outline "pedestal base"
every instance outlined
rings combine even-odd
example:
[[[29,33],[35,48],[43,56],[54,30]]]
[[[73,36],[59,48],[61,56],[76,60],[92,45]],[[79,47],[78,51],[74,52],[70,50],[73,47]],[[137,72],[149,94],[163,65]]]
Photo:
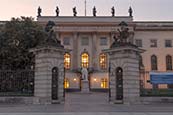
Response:
[[[82,82],[81,93],[89,93],[90,92],[89,87],[89,81],[88,80],[86,81],[87,80],[82,80]]]

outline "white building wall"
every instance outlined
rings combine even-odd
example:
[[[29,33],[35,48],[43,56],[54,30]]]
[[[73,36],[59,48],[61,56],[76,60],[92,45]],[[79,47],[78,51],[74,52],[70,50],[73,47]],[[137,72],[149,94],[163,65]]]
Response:
[[[153,54],[157,56],[158,62],[158,71],[166,71],[166,59],[165,61],[166,55],[170,54],[169,55],[173,56],[173,47],[169,48],[165,47],[165,40],[172,40],[173,42],[173,31],[135,31],[135,34],[134,39],[142,39],[142,44],[143,46],[141,47],[147,51],[142,54],[143,62],[146,71],[150,71],[151,69],[151,57]],[[151,43],[150,40],[152,39],[157,39],[157,47],[150,47]]]

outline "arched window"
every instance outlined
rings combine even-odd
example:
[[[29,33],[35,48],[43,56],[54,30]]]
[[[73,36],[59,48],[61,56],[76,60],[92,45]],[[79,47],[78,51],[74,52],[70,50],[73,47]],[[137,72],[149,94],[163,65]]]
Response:
[[[70,63],[71,59],[70,58],[70,54],[69,53],[65,53],[64,56],[64,65],[65,69],[70,69]]]
[[[152,55],[151,58],[151,70],[157,70],[158,69],[157,66],[157,57],[154,55]]]
[[[106,69],[107,65],[106,66],[107,62],[107,58],[106,54],[102,53],[101,53],[99,57],[99,62],[101,70],[102,69]]]
[[[172,56],[168,55],[166,57],[166,70],[172,70]]]
[[[82,67],[87,68],[88,68],[89,64],[89,55],[87,53],[83,53],[81,56],[81,63]]]

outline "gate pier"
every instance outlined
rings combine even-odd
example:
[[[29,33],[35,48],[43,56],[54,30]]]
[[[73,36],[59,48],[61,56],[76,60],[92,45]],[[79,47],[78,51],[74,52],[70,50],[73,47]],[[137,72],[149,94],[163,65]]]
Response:
[[[64,101],[64,88],[63,84],[64,80],[64,57],[63,57],[65,50],[62,48],[55,47],[51,46],[46,46],[48,47],[42,47],[29,50],[35,54],[35,77],[34,96],[34,103],[37,104],[50,104],[54,102],[59,103]]]

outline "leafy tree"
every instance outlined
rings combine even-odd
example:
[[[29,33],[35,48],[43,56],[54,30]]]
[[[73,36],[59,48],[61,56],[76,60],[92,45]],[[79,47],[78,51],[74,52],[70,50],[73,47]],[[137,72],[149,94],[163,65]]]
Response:
[[[34,55],[31,53],[29,53],[29,49],[32,48],[36,47],[37,45],[47,37],[47,35],[42,27],[38,23],[33,20],[33,18],[23,17],[19,18],[13,18],[2,27],[0,31],[0,69],[9,69],[13,70],[20,69],[29,69],[34,63]]]

